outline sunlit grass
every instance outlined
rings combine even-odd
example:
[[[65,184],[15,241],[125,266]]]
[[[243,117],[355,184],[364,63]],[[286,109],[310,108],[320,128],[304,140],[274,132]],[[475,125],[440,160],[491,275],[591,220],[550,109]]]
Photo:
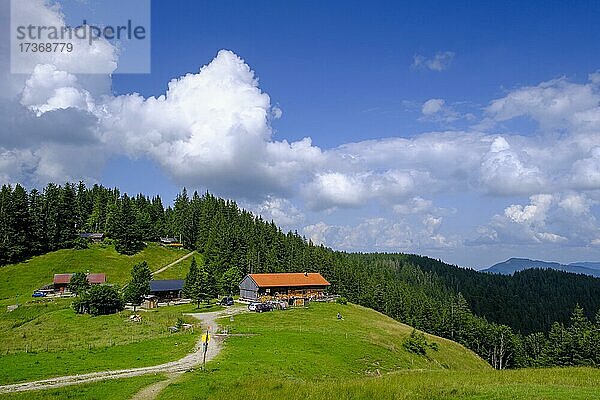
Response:
[[[145,261],[149,264],[150,269],[154,271],[170,263],[187,254],[187,250],[174,249],[162,247],[155,243],[149,243],[145,249],[133,256],[129,256],[118,254],[112,245],[92,244],[89,249],[82,250],[66,249],[35,257],[22,263],[0,267],[0,293],[1,305],[11,304],[17,301],[21,303],[31,300],[31,296],[34,290],[52,282],[54,274],[79,272],[106,273],[108,283],[123,285],[129,280],[132,266],[138,262]]]
[[[182,306],[165,307],[138,313],[142,318],[141,322],[130,322],[129,317],[133,312],[127,311],[112,315],[93,317],[89,315],[78,315],[71,309],[69,300],[60,300],[27,304],[12,312],[0,314],[0,384],[78,373],[155,365],[180,358],[191,351],[198,337],[199,329],[171,334],[167,327],[175,325],[180,318],[186,322],[198,324],[197,320],[183,315],[190,307]]]

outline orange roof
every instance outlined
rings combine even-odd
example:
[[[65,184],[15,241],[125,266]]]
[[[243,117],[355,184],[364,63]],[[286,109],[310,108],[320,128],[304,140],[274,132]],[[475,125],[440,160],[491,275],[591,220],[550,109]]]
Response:
[[[271,287],[300,286],[328,286],[331,284],[318,273],[265,273],[263,274],[250,274],[250,276],[256,283],[260,287]]]

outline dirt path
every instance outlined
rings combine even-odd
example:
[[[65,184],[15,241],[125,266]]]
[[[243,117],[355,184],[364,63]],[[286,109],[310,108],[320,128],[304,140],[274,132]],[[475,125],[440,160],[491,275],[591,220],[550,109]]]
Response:
[[[144,388],[134,395],[130,400],[153,400],[157,398],[161,391],[165,388],[177,378],[181,373],[172,373],[174,374],[169,374],[167,379],[158,382],[148,386]]]
[[[210,341],[206,355],[206,361],[212,360],[218,355],[221,350],[223,341],[226,336],[212,333],[218,331],[218,325],[215,319],[228,315],[232,315],[243,310],[239,309],[230,309],[222,311],[207,313],[198,313],[186,314],[202,321],[202,326],[203,332],[210,331]],[[153,400],[157,398],[161,391],[176,380],[176,378],[186,371],[170,373],[168,379],[158,382],[144,388],[133,397],[132,400]],[[195,358],[199,356],[195,361],[196,365],[201,365],[203,355],[202,350],[198,350],[187,356]],[[197,345],[202,345],[200,341]]]
[[[153,275],[159,274],[160,273],[173,266],[190,257],[197,252],[195,251],[193,251],[189,253],[173,262],[151,273]]]
[[[160,373],[177,375],[189,370],[201,364],[203,355],[201,339],[196,345],[193,352],[179,360],[154,366],[120,370],[106,371],[59,377],[52,378],[36,381],[0,386],[0,394],[55,388],[78,384],[94,382],[112,379],[128,378],[143,375]],[[243,308],[238,307],[214,312],[205,313],[189,314],[201,321],[203,330],[210,326],[211,338],[206,357],[207,362],[218,355],[222,347],[222,343],[227,335],[216,334],[218,327],[216,320],[221,317],[236,314],[243,311]],[[156,396],[162,389],[158,383],[150,386],[156,386]],[[166,385],[172,380],[168,378]],[[139,397],[145,399],[154,397]],[[141,391],[138,395],[144,395]]]

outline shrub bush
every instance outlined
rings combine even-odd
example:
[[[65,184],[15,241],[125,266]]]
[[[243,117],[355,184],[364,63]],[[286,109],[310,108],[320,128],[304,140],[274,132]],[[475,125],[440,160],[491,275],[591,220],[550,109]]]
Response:
[[[438,348],[438,344],[434,342],[430,342],[428,343],[425,336],[422,332],[417,332],[414,328],[413,330],[408,338],[404,340],[403,345],[409,352],[421,355],[426,355],[428,347],[429,348],[437,352]]]
[[[346,305],[348,301],[345,297],[340,297],[336,299],[336,303],[344,305]]]
[[[77,250],[83,250],[89,248],[90,239],[82,237],[77,237],[73,242],[73,248]]]
[[[124,306],[124,302],[119,291],[112,286],[106,285],[94,285],[73,302],[72,307],[79,314],[88,313],[95,316],[102,315],[113,314],[123,310]]]

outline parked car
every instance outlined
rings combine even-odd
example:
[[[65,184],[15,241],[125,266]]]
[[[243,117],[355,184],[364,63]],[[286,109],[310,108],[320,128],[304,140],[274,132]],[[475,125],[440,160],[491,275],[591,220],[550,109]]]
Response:
[[[46,293],[42,292],[39,292],[37,291],[32,294],[32,297],[46,297]]]
[[[253,302],[248,305],[248,310],[252,311],[256,311],[256,308],[260,303]]]
[[[271,304],[265,303],[261,303],[256,305],[255,311],[259,313],[271,311],[273,310],[273,306]]]
[[[234,304],[234,300],[233,297],[226,297],[221,300],[220,304],[224,306],[232,306]]]

